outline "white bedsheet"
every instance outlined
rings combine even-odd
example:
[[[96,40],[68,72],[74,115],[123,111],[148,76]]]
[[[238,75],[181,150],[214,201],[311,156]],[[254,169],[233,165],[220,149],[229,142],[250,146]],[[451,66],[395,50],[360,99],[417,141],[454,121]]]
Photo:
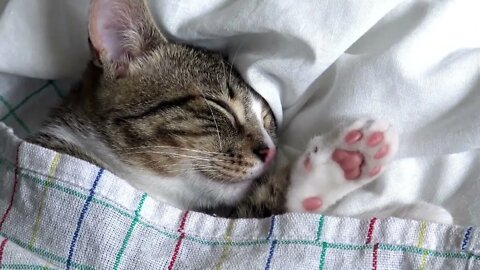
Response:
[[[474,0],[414,1],[386,0],[381,1],[337,0],[313,1],[228,1],[224,0],[184,1],[151,0],[151,7],[159,25],[173,38],[179,41],[225,52],[247,81],[268,100],[282,124],[280,151],[283,157],[290,157],[300,152],[310,137],[331,128],[341,119],[365,116],[386,118],[396,125],[403,135],[399,158],[380,180],[348,196],[331,210],[330,214],[360,216],[378,209],[404,202],[427,201],[446,208],[458,224],[480,224],[480,153],[477,149],[480,144],[480,51],[480,2]],[[0,0],[0,56],[0,72],[38,78],[53,79],[79,75],[88,58],[86,23],[88,1],[56,1]]]

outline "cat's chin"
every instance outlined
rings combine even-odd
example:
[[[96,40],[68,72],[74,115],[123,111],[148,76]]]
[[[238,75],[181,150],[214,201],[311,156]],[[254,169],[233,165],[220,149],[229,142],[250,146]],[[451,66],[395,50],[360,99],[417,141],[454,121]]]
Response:
[[[212,182],[218,182],[226,184],[232,184],[232,185],[245,182],[250,183],[264,174],[265,174],[268,169],[268,166],[263,166],[259,164],[251,168],[249,172],[248,172],[244,175],[240,177],[232,177],[227,175],[223,175],[219,177],[214,178],[210,175],[201,171],[197,171],[198,174]]]
[[[195,171],[188,175],[176,176],[163,176],[146,168],[138,166],[130,165],[123,161],[104,143],[98,139],[99,136],[95,134],[81,134],[66,126],[60,125],[52,125],[43,129],[44,133],[48,134],[52,137],[78,147],[78,149],[82,149],[85,153],[89,153],[90,158],[125,180],[134,187],[149,194],[149,196],[172,205],[178,208],[185,209],[211,208],[221,205],[233,205],[242,199],[245,195],[256,176],[262,173],[261,166],[254,166],[248,177],[240,181],[215,181]]]
[[[131,168],[131,173],[123,176],[131,185],[138,189],[146,192],[152,197],[157,200],[165,202],[181,209],[192,209],[211,208],[223,205],[233,205],[239,202],[246,194],[253,180],[254,179],[237,182],[222,182],[213,180],[198,173],[193,173],[187,176],[179,176],[171,177],[161,176],[143,169],[139,169]]]
[[[243,177],[235,179],[225,176],[225,180],[219,179],[213,179],[209,175],[199,171],[185,170],[190,173],[174,176],[163,176],[147,169],[129,166],[124,167],[127,173],[122,176],[125,179],[133,186],[148,193],[152,197],[181,209],[197,209],[214,208],[220,206],[231,206],[236,204],[244,198],[253,182],[264,174],[269,167],[258,161]]]

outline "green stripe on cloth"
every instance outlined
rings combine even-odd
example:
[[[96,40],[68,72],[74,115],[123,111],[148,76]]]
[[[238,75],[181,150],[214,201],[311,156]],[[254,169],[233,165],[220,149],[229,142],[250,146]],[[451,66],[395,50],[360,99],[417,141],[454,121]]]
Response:
[[[12,242],[23,248],[32,252],[42,257],[52,261],[64,264],[66,263],[67,259],[63,257],[54,254],[50,252],[43,249],[33,247],[31,250],[30,251],[29,247],[28,243],[24,242],[9,235],[1,231],[0,232],[0,236],[1,236],[8,239]],[[83,270],[94,270],[94,268],[93,267],[78,263],[74,262],[72,262],[72,266],[78,269]]]
[[[7,101],[1,96],[0,97],[0,102],[4,104],[4,105],[7,109],[9,111],[0,121],[4,121],[10,115],[14,117],[15,119],[25,131],[29,134],[31,133],[31,132],[24,122],[16,115],[14,111],[15,111]]]
[[[128,244],[128,242],[136,225],[138,222],[140,215],[141,210],[147,195],[146,193],[143,193],[141,197],[140,201],[135,212],[135,216],[127,232],[120,248],[116,256],[116,259],[114,265],[114,269],[117,270],[121,260],[123,254]]]
[[[50,82],[59,98],[64,99],[65,97],[64,95],[60,90],[54,81],[50,81]]]
[[[320,241],[322,235],[324,223],[324,215],[321,215],[319,219],[316,235],[315,241],[317,242]]]
[[[323,242],[322,245],[322,250],[320,255],[319,264],[319,270],[323,270],[325,265],[326,255],[327,250],[328,246],[329,245],[325,242]]]
[[[2,264],[1,266],[0,264],[0,269],[20,270],[44,270],[49,268],[47,267],[46,269],[45,266],[28,264]]]
[[[56,153],[49,168],[48,179],[43,187],[42,194],[41,192],[39,206],[32,231],[32,234],[31,239],[29,244],[32,248],[35,244],[36,238],[38,231],[40,227],[41,218],[43,214],[46,199],[48,190],[49,187],[54,180],[54,176],[61,156],[59,153]]]
[[[38,89],[34,91],[28,95],[21,101],[15,106],[12,109],[10,106],[9,112],[1,118],[0,117],[0,121],[4,121],[6,119],[11,115],[14,116],[15,111],[21,107],[29,100],[33,97],[41,92],[45,89],[50,85],[51,81],[49,81],[43,85]]]

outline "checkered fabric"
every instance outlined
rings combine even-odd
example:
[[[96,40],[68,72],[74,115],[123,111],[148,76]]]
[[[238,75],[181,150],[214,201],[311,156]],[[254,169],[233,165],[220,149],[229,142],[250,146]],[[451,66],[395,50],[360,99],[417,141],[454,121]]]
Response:
[[[309,214],[291,214],[256,220],[228,220],[191,212],[185,212],[157,202],[109,172],[83,161],[24,142],[13,134],[10,128],[0,122],[0,269],[267,269],[480,269],[480,228],[451,226],[391,218],[382,220],[374,218],[367,220],[331,217]],[[0,98],[0,118],[22,138],[35,130],[52,105],[58,103],[65,94],[61,82],[19,79],[8,77],[1,79]],[[28,109],[35,104],[35,110]]]

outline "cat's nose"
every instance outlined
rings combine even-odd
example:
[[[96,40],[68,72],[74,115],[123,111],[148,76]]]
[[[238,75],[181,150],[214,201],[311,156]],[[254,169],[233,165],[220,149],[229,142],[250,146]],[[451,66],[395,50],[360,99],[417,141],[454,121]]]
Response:
[[[275,148],[272,148],[265,145],[260,145],[262,146],[256,147],[257,148],[253,149],[253,153],[257,156],[258,156],[260,160],[266,164],[268,164],[272,161],[274,157],[276,152]]]

